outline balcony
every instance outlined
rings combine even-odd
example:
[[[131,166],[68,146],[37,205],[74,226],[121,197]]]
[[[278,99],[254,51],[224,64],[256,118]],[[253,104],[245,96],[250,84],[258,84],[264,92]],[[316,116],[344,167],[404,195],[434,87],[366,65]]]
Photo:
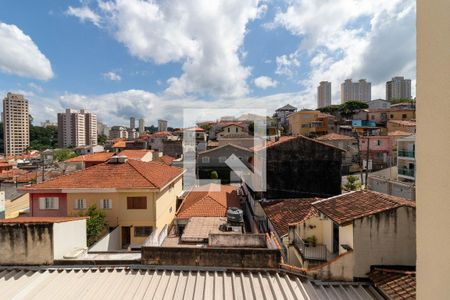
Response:
[[[415,151],[399,150],[398,151],[398,156],[400,157],[404,157],[415,158]]]
[[[398,174],[401,175],[407,176],[415,178],[415,171],[414,169],[400,168],[398,170]]]
[[[302,257],[306,260],[312,260],[327,261],[327,250],[325,245],[318,244],[314,246],[310,245],[307,245],[307,243],[301,239],[297,232],[295,232],[294,235],[294,247],[301,253]]]

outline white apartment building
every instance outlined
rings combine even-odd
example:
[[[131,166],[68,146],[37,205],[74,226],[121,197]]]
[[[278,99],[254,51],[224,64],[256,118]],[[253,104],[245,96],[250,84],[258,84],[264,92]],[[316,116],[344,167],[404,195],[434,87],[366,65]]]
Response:
[[[62,148],[73,147],[77,147],[91,145],[97,145],[97,120],[96,115],[91,113],[84,109],[79,112],[72,109],[66,109],[65,113],[58,113],[58,146]]]
[[[317,88],[317,107],[320,108],[324,107],[332,105],[331,104],[331,82],[325,81],[321,81],[318,87]]]
[[[136,127],[135,117],[130,117],[130,127],[131,129],[135,129]]]
[[[397,142],[397,161],[398,175],[398,179],[404,181],[415,181],[416,173],[415,147],[415,135],[414,135],[398,139]]]
[[[401,76],[396,76],[398,77],[393,77],[391,81],[387,81],[386,84],[386,100],[391,101],[391,100],[402,99],[411,99],[411,80],[409,79],[405,79]]]
[[[346,102],[355,100],[356,101],[360,101],[367,102],[371,100],[371,83],[366,81],[365,79],[361,79],[357,82],[352,82],[352,79],[346,79],[341,85],[341,104]]]
[[[126,127],[122,126],[112,126],[109,132],[109,136],[111,139],[122,138],[128,138],[128,132]]]
[[[2,115],[4,130],[4,147],[5,155],[20,155],[30,146],[29,125],[29,111],[28,100],[23,97],[25,96],[18,94],[8,93],[3,102],[3,115]]]

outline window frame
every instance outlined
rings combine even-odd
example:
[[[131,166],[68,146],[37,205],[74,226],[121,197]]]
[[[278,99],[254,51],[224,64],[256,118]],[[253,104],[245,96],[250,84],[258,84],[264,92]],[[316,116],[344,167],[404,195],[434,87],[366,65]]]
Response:
[[[104,210],[111,210],[112,208],[112,200],[108,198],[103,198],[105,199],[100,199],[100,208]],[[105,200],[107,204],[108,202],[108,204],[105,208]]]
[[[74,205],[74,209],[77,210],[81,210],[86,209],[87,203],[86,204],[86,199],[82,198],[78,198],[80,199],[75,199],[74,202],[75,202]],[[80,200],[82,204],[81,207],[77,204],[81,203],[79,202]]]
[[[59,197],[39,197],[38,199],[39,209],[42,210],[59,210]],[[56,205],[47,205],[51,202],[46,202],[50,200]],[[43,201],[45,202],[42,202]],[[45,205],[42,205],[43,204]]]
[[[127,199],[127,210],[145,210],[148,208],[147,201],[147,197],[145,196],[128,196]],[[145,205],[144,204],[141,208],[140,206],[142,205],[136,205],[136,202],[133,202],[138,200],[138,199],[144,201],[140,204],[144,203]],[[131,202],[131,206],[130,204]]]
[[[151,226],[134,226],[133,229],[134,227],[133,231],[134,237],[147,237],[151,235],[153,231],[153,227]],[[142,230],[142,232],[139,232],[139,230]],[[149,234],[148,232],[149,230]]]

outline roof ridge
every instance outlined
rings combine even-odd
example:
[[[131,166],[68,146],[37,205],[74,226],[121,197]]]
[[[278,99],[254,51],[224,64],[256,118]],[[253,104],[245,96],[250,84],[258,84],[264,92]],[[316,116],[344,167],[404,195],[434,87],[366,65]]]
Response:
[[[148,162],[144,162],[139,160],[128,160],[127,163],[147,181],[155,187],[159,187],[155,183],[150,180],[139,170],[133,165],[135,163],[139,164],[140,163],[149,163],[152,161]],[[130,162],[133,162],[133,164],[132,163]]]

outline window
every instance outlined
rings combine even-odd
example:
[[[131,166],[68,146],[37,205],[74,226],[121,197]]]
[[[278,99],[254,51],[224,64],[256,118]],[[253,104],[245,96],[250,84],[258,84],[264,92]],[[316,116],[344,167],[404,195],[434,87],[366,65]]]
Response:
[[[227,130],[228,128],[228,132],[230,132],[230,128],[228,126]]]
[[[152,232],[152,227],[150,226],[137,226],[135,227],[134,228],[134,236],[137,237],[145,237],[149,236]]]
[[[224,163],[227,158],[228,157],[222,156],[220,158],[219,156],[219,161],[220,163]]]
[[[236,126],[235,131],[237,134],[238,132],[238,128]]]
[[[402,119],[406,119],[407,118],[407,114],[402,114]]]
[[[394,117],[393,113],[392,115],[391,113],[390,118],[393,119]]]
[[[147,209],[147,199],[144,195],[144,197],[127,197],[127,209]]]
[[[371,115],[371,120],[375,120],[375,115]]]
[[[103,209],[112,209],[112,200],[110,199],[101,199],[100,202],[100,207]]]
[[[56,210],[59,209],[59,198],[57,197],[43,197],[39,198],[39,208],[43,210],[47,210],[54,209]]]
[[[381,140],[377,140],[377,145],[380,146],[382,145],[382,141]]]
[[[75,209],[85,209],[86,207],[86,200],[84,199],[76,199],[74,205]]]
[[[203,157],[202,158],[202,163],[209,163],[210,162],[210,158],[206,156],[205,156]]]

